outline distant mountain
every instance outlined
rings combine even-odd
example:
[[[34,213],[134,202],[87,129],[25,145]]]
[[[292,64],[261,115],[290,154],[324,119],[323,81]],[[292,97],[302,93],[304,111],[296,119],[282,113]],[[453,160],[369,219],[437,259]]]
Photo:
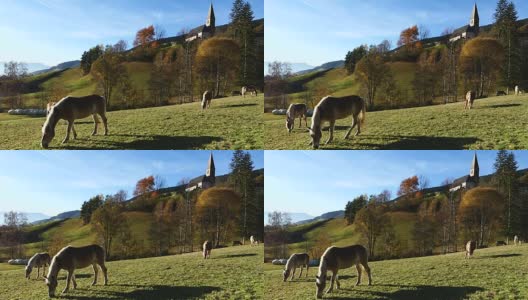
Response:
[[[340,210],[338,211],[334,211],[325,213],[317,217],[309,219],[307,219],[296,222],[297,225],[310,223],[316,221],[320,221],[337,218],[341,218],[344,217],[344,210]]]
[[[336,68],[339,68],[344,66],[344,60],[340,60],[338,61],[334,61],[325,63],[319,66],[308,69],[302,70],[297,72],[293,72],[297,75],[301,75],[313,72],[320,71],[324,71]]]
[[[30,72],[32,76],[33,75],[37,75],[53,71],[59,71],[72,68],[75,68],[81,65],[79,60],[74,60],[76,61],[70,61],[61,63],[53,67],[49,67],[32,72]]]
[[[80,216],[80,210],[76,210],[72,211],[69,211],[61,213],[53,217],[39,220],[31,223],[36,224],[46,223],[52,221],[57,221],[66,219],[71,218],[75,218]]]
[[[25,63],[28,69],[28,73],[33,73],[33,72],[45,69],[50,68],[50,66],[40,63]],[[0,61],[0,75],[3,75],[4,73],[4,66],[5,62]]]
[[[302,221],[305,220],[314,218],[313,216],[305,213],[292,213],[288,212],[288,214],[291,218],[292,223],[297,223]],[[265,220],[265,225],[267,225],[269,224],[268,219],[268,214],[271,212],[266,211],[264,212]]]
[[[36,213],[20,212],[24,214],[27,218],[28,223],[33,223],[33,222],[49,218],[50,216],[40,213]],[[3,220],[3,216],[5,212],[0,212],[0,216],[2,219]],[[3,223],[4,221],[2,221],[2,225]]]
[[[295,74],[302,71],[315,68],[313,66],[303,63],[289,63],[292,69],[292,73]],[[271,62],[265,62],[264,69],[265,76],[269,74],[268,65]]]

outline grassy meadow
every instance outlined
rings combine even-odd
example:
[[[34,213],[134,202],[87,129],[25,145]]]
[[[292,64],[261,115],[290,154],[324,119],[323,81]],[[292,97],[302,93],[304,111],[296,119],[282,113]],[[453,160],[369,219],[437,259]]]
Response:
[[[262,261],[263,245],[257,247],[245,246],[238,246],[212,250],[211,259],[205,260],[199,252],[180,255],[107,262],[108,274],[109,281],[107,286],[102,286],[102,277],[99,277],[97,286],[90,286],[93,279],[93,272],[91,268],[76,270],[76,277],[78,285],[77,290],[71,290],[60,298],[77,299],[263,299],[263,278]],[[0,294],[2,299],[48,299],[47,287],[41,279],[35,279],[36,273],[32,274],[32,280],[25,280],[23,266],[7,266],[0,263]],[[66,271],[61,271],[59,275],[58,296],[65,286]]]
[[[453,299],[528,299],[528,286],[526,282],[528,275],[528,246],[515,246],[511,245],[476,250],[473,258],[466,260],[463,252],[434,256],[393,260],[379,261],[368,263],[372,271],[373,286],[367,286],[366,276],[362,276],[362,284],[354,287],[357,277],[356,268],[343,269],[339,273],[342,290],[335,290],[324,299]],[[317,267],[310,268],[307,278],[296,279],[292,282],[282,282],[282,272],[283,266],[276,266],[269,264],[264,265],[264,299],[315,299],[315,276],[317,272]]]
[[[366,113],[366,122],[361,135],[344,140],[344,135],[351,124],[351,117],[346,119],[337,121],[334,141],[327,146],[322,145],[321,149],[451,149],[526,149],[528,145],[528,95],[520,96],[506,96],[477,99],[472,110],[464,110],[464,102],[423,107],[370,112]],[[295,130],[289,135],[284,124],[285,116],[275,116],[271,114],[265,114],[264,119],[265,149],[310,149],[309,143],[310,137],[305,128],[300,128],[297,119]],[[329,135],[327,124],[323,129],[322,143],[326,141]]]
[[[213,100],[210,109],[202,111],[198,102],[188,104],[109,112],[108,119],[109,135],[104,137],[101,123],[98,135],[92,137],[93,123],[91,118],[77,120],[75,125],[78,135],[78,140],[71,140],[66,144],[60,144],[66,133],[67,124],[63,120],[57,125],[55,138],[50,145],[51,149],[184,149],[263,149],[263,123],[261,114],[263,110],[263,95],[256,97],[245,97],[238,96]],[[12,117],[0,112],[0,149],[40,149],[41,128],[46,118]]]

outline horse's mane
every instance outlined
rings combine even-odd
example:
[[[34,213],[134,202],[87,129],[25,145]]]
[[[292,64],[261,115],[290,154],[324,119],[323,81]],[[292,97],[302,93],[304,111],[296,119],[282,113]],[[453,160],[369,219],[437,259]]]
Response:
[[[316,130],[314,128],[317,124],[317,128],[321,126],[321,116],[322,110],[320,106],[321,105],[317,105],[314,110],[313,112],[312,121],[312,127],[311,125],[312,130]]]

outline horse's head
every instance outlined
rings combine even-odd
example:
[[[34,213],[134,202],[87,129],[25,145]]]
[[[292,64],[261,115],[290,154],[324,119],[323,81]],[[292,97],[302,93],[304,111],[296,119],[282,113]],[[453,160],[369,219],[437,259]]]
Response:
[[[205,99],[203,99],[201,103],[201,106],[202,110],[205,110],[207,105],[207,100]]]
[[[294,127],[294,121],[289,118],[291,117],[287,117],[286,120],[286,124],[285,124],[287,129],[290,134]]]
[[[49,297],[55,297],[55,292],[58,284],[56,275],[52,275],[48,277],[44,276],[46,285],[48,286],[48,291]]]
[[[25,268],[25,275],[28,280],[30,277],[30,275],[32,271],[32,267],[29,265],[28,264]]]
[[[308,131],[309,131],[311,137],[311,141],[310,144],[314,149],[318,149],[320,144],[320,141],[322,136],[322,132],[320,127],[315,127],[315,126],[312,128],[308,127]]]
[[[323,292],[325,288],[326,284],[326,273],[322,273],[321,275],[316,275],[316,298],[321,299],[323,296]]]
[[[53,139],[55,135],[55,127],[56,123],[55,120],[54,107],[52,107],[44,124],[42,127],[42,133],[41,146],[46,149],[49,147],[49,144]]]
[[[290,270],[288,269],[284,269],[283,272],[283,281],[286,282],[288,277],[289,277],[290,273]]]

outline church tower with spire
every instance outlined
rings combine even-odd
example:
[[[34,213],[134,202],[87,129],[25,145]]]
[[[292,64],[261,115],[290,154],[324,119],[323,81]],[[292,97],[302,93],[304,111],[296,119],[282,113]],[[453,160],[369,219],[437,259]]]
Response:
[[[211,152],[209,159],[208,164],[205,175],[206,179],[213,185],[215,184],[215,166],[213,156],[213,155]]]
[[[473,8],[469,24],[469,26],[471,30],[474,34],[476,37],[479,33],[479,16],[478,11],[477,4],[475,3]]]
[[[209,33],[210,31],[211,35],[214,35],[215,29],[215,15],[213,5],[211,1],[207,19],[205,25],[208,29],[209,27]]]
[[[474,155],[469,175],[473,182],[477,184],[478,186],[479,180],[479,166],[478,162],[477,155],[475,152]]]

